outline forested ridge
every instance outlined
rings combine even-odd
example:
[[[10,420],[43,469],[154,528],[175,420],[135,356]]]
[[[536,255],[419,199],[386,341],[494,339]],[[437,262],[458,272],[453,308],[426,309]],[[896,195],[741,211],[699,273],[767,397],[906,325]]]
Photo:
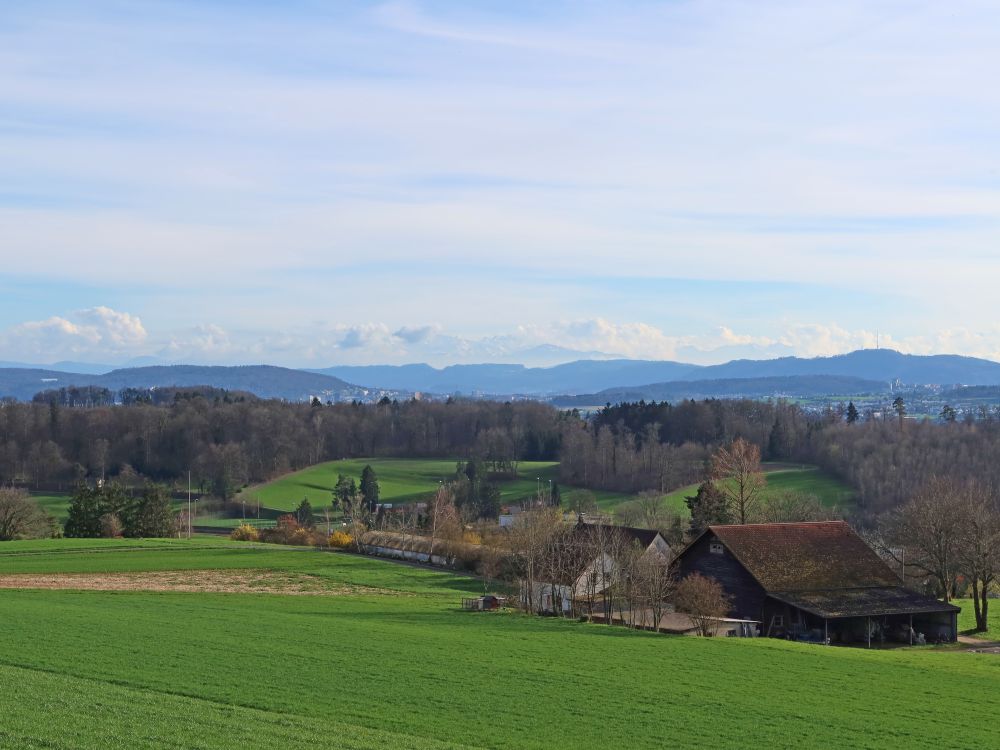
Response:
[[[175,392],[171,402],[133,392],[125,404],[111,405],[87,397],[67,404],[61,399],[40,399],[32,403],[3,402],[0,406],[0,482],[37,488],[68,487],[79,481],[135,475],[163,483],[185,481],[190,470],[197,486],[225,497],[246,482],[259,482],[321,461],[353,457],[479,458],[496,471],[513,472],[519,460],[559,460],[561,480],[569,484],[620,491],[669,490],[703,479],[711,451],[740,437],[758,446],[764,459],[815,463],[856,488],[863,509],[875,512],[903,503],[932,475],[972,476],[1000,487],[1000,421],[990,417],[976,421],[945,423],[896,419],[862,419],[837,409],[818,416],[783,401],[723,400],[686,401],[676,404],[639,402],[610,406],[587,418],[535,402],[384,400],[377,404],[301,404],[207,390]]]

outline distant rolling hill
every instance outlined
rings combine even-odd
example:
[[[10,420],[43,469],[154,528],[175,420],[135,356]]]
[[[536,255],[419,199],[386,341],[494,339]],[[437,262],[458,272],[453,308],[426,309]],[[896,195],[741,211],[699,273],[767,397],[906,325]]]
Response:
[[[695,365],[666,361],[620,360],[584,360],[548,367],[528,367],[516,364],[488,364],[454,365],[438,369],[426,364],[391,366],[338,366],[313,371],[378,387],[442,394],[521,395],[541,395],[591,392],[614,386],[640,385],[646,383],[689,378],[701,368]]]
[[[944,385],[1000,385],[1000,363],[978,358],[955,355],[909,355],[886,349],[867,349],[830,357],[805,358],[789,357],[770,360],[735,360],[724,364],[702,367],[691,380],[776,377],[811,375],[836,375],[888,382],[897,379],[906,384],[917,385],[939,384]]]
[[[263,398],[279,398],[294,401],[305,400],[314,395],[326,400],[347,400],[370,396],[369,389],[353,385],[335,377],[299,370],[263,365],[223,367],[215,366],[173,365],[117,369],[104,374],[67,373],[51,370],[16,368],[0,368],[0,396],[10,396],[22,400],[30,400],[38,391],[71,386],[99,386],[114,391],[129,387],[140,388],[205,385],[229,390],[251,392]]]
[[[592,406],[629,401],[677,401],[687,399],[728,398],[810,397],[882,393],[888,389],[885,382],[838,376],[805,376],[719,379],[713,380],[664,382],[635,387],[607,389],[593,394],[569,395],[552,398],[551,402],[558,406]]]
[[[491,395],[553,396],[559,394],[591,394],[608,389],[631,388],[656,383],[711,381],[809,376],[838,376],[887,383],[897,380],[910,385],[1000,385],[1000,363],[978,358],[950,355],[921,356],[881,350],[861,350],[838,356],[810,358],[788,357],[766,360],[735,360],[724,364],[703,366],[670,361],[620,360],[582,360],[550,367],[530,367],[502,364],[456,365],[438,369],[425,364],[394,366],[333,367],[314,371],[371,386],[444,394],[453,393]]]
[[[907,385],[1000,386],[1000,362],[954,355],[917,356],[886,350],[862,350],[834,357],[804,358],[790,357],[768,360],[735,360],[721,365],[702,366],[670,361],[624,360],[582,360],[549,367],[528,367],[516,364],[455,365],[438,369],[425,364],[332,367],[319,370],[300,370],[263,365],[228,367],[183,365],[127,367],[105,372],[64,372],[59,364],[48,367],[0,367],[0,395],[28,399],[41,390],[66,386],[103,386],[115,391],[125,387],[206,386],[251,392],[263,398],[304,399],[316,394],[325,400],[370,399],[374,392],[388,391],[391,396],[405,397],[414,392],[442,395],[455,394],[488,397],[526,396],[543,399],[560,396],[606,397],[604,392],[636,394],[659,400],[697,396],[745,395],[760,398],[784,393],[803,396],[882,391],[896,379]]]

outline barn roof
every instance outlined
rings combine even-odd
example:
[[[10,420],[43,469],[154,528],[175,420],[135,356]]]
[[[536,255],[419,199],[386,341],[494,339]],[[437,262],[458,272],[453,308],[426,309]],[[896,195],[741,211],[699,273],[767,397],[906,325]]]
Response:
[[[870,547],[843,521],[711,526],[707,530],[715,535],[767,592],[821,591],[900,586],[901,580]]]
[[[627,542],[637,542],[643,549],[647,549],[654,541],[659,534],[657,530],[642,529],[633,527],[599,524],[587,524],[581,521],[577,526],[578,531],[585,532],[589,531],[594,532],[600,529],[606,533],[619,535]]]
[[[827,618],[913,614],[960,611],[958,607],[906,589],[900,586],[797,592],[769,592],[772,598],[820,617]]]

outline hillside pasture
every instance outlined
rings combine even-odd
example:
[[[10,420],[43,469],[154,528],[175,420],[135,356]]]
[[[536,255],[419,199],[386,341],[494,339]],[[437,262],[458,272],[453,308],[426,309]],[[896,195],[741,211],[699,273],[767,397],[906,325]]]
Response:
[[[847,485],[815,466],[791,466],[787,464],[763,464],[767,486],[763,496],[763,501],[785,492],[792,492],[816,496],[824,506],[846,508],[852,507],[856,500],[856,493]],[[694,484],[672,491],[664,497],[667,505],[685,518],[690,515],[684,499],[697,493],[698,484]]]
[[[440,482],[447,482],[455,473],[458,460],[373,458],[362,458],[321,463],[278,478],[270,482],[244,489],[237,498],[246,500],[248,506],[259,501],[262,507],[285,511],[292,510],[306,497],[315,510],[330,505],[333,489],[340,473],[359,480],[365,465],[371,465],[379,480],[381,501],[389,503],[406,503],[424,499],[436,490]],[[499,479],[502,502],[513,502],[533,496],[538,486],[547,486],[549,480],[556,480],[558,464],[554,462],[535,462],[523,461],[518,464],[518,479]]]
[[[279,594],[7,590],[0,603],[0,745],[13,747],[136,748],[154,747],[369,748],[502,748],[743,746],[856,747],[993,746],[996,730],[982,715],[982,696],[1000,694],[1000,663],[992,657],[937,650],[864,651],[774,641],[660,636],[577,622],[504,613],[463,613],[456,605],[480,584],[456,575],[372,559],[313,550],[203,541],[143,542],[58,540],[44,543],[12,543],[0,546],[0,574],[196,569],[268,569],[378,589],[379,593],[332,596],[286,596]]]
[[[44,510],[54,517],[61,524],[65,523],[68,516],[68,512],[70,499],[70,495],[61,493],[43,494],[38,494],[32,493],[31,498]]]

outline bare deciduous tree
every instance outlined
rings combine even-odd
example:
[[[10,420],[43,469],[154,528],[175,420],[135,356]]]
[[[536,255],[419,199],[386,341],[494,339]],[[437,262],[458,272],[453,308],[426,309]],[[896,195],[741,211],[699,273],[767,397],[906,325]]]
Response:
[[[538,612],[541,608],[542,588],[539,584],[543,581],[546,549],[550,539],[561,525],[561,516],[557,510],[552,508],[542,508],[520,513],[510,531],[510,547],[517,560],[521,590],[522,605],[529,612]]]
[[[959,511],[960,525],[956,550],[956,564],[958,569],[968,580],[971,587],[977,632],[988,630],[989,590],[995,583],[1000,572],[1000,503],[996,492],[974,482],[965,484],[965,495]]]
[[[786,491],[769,497],[766,503],[762,503],[755,513],[755,520],[764,523],[780,523],[834,520],[841,517],[835,509],[824,506],[816,496],[792,491]]]
[[[5,541],[23,538],[34,538],[50,536],[52,531],[52,526],[49,516],[23,490],[12,488],[0,488],[0,541]]]
[[[649,614],[648,622],[644,619],[639,624],[644,627],[648,626],[657,629],[666,607],[667,602],[673,598],[676,588],[676,580],[668,562],[659,555],[648,551],[639,558],[635,567],[634,574],[638,579],[644,614]]]
[[[965,501],[965,487],[952,479],[943,477],[933,477],[904,505],[881,519],[881,552],[894,559],[908,572],[932,579],[941,594],[948,600],[953,596],[958,565],[958,549],[963,526],[961,509]]]
[[[664,532],[678,524],[678,517],[675,511],[666,504],[662,493],[655,491],[646,491],[639,494],[635,500],[623,503],[615,509],[615,517],[624,525],[646,529],[655,529]]]
[[[714,632],[718,618],[726,617],[729,610],[729,602],[720,584],[714,580],[693,572],[678,583],[675,596],[677,610],[689,615],[695,623],[701,636],[711,636]]]
[[[730,444],[719,449],[712,457],[711,464],[712,478],[718,480],[718,488],[724,494],[731,509],[732,515],[742,524],[748,523],[757,509],[766,484],[766,480],[761,470],[761,453],[759,447],[741,438],[737,438]]]

